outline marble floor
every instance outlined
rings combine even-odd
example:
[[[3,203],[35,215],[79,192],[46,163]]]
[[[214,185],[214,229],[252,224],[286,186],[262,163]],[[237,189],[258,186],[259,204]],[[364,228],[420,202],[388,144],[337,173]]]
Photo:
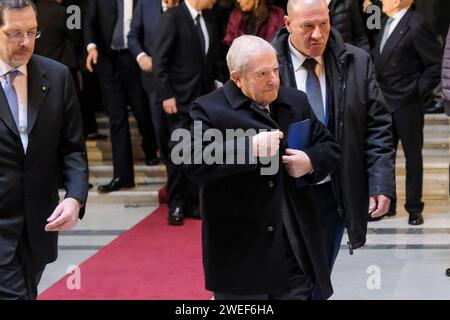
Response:
[[[351,256],[345,244],[347,240],[345,235],[335,266],[332,277],[335,293],[331,299],[385,299],[389,300],[396,299],[402,300],[413,299],[425,300],[430,299],[450,299],[450,278],[445,275],[446,268],[450,268],[450,206],[446,203],[435,203],[426,205],[424,213],[425,223],[417,227],[410,227],[407,223],[407,213],[399,207],[397,216],[369,223],[366,247],[354,251]]]
[[[399,207],[397,216],[376,222],[370,222],[368,228],[367,245],[350,255],[346,244],[347,240],[345,234],[332,277],[335,292],[332,299],[354,300],[361,299],[450,299],[450,278],[445,276],[445,270],[450,267],[450,204],[441,202],[426,205],[424,213],[425,221],[424,225],[417,227],[410,227],[407,223],[407,214]],[[122,233],[140,221],[155,209],[154,207],[126,207],[117,204],[105,205],[96,204],[88,206],[86,216],[74,230],[60,234],[58,261],[47,266],[39,287],[40,293],[66,274],[69,267],[83,262]]]

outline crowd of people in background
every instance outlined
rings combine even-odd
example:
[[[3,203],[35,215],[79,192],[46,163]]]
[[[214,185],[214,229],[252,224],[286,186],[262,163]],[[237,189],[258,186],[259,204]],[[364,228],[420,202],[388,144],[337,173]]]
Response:
[[[39,30],[43,33],[36,43],[36,53],[56,60],[68,66],[75,81],[81,107],[85,137],[89,140],[107,139],[97,129],[95,113],[103,110],[109,118],[114,172],[109,183],[98,186],[98,191],[105,193],[135,187],[130,132],[128,119],[130,112],[135,116],[141,136],[146,165],[153,166],[163,162],[167,170],[168,224],[182,225],[185,217],[201,219],[199,190],[203,187],[192,180],[182,166],[173,164],[170,153],[175,143],[170,140],[171,133],[178,128],[190,129],[192,122],[191,105],[200,97],[229,84],[230,74],[225,59],[234,40],[244,35],[257,36],[272,44],[278,60],[281,85],[304,91],[318,120],[328,129],[341,148],[342,153],[336,170],[308,188],[309,198],[320,213],[326,247],[328,267],[331,271],[338,253],[344,230],[348,230],[350,251],[364,245],[368,222],[396,215],[397,201],[394,172],[397,146],[401,140],[406,160],[406,209],[410,226],[424,223],[422,198],[423,168],[422,154],[424,117],[425,112],[450,112],[450,48],[448,31],[450,22],[450,1],[410,0],[258,0],[73,0],[37,0]],[[65,7],[74,4],[81,6],[82,29],[69,30],[66,25],[67,15]],[[325,285],[314,288],[314,296],[318,299],[329,297],[329,288]],[[379,12],[380,28],[371,28],[369,22]],[[223,286],[213,284],[212,288],[224,295]],[[195,113],[200,120],[207,116]]]

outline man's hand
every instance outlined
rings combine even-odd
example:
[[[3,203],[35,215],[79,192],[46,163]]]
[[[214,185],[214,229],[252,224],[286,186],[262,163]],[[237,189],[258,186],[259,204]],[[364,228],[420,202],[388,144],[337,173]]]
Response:
[[[146,54],[141,56],[138,61],[139,66],[143,72],[151,72],[152,70],[152,58],[148,55]]]
[[[278,131],[265,132],[261,132],[256,135],[252,137],[253,157],[270,157],[274,156],[278,153],[280,142],[284,135],[281,131],[277,130]]]
[[[172,99],[167,99],[163,101],[163,107],[164,111],[168,114],[173,114],[177,113],[177,109],[176,100],[175,98],[170,98]]]
[[[58,231],[62,231],[72,229],[76,225],[78,221],[80,208],[80,204],[78,200],[71,198],[65,198],[56,208],[52,214],[47,220],[49,223],[45,227],[45,231],[50,232]]]
[[[93,65],[97,64],[98,60],[98,52],[96,48],[92,48],[88,51],[88,55],[86,59],[86,67],[88,71],[92,73],[94,71],[93,66]]]
[[[290,149],[286,149],[286,155],[284,155],[282,160],[286,167],[289,175],[295,178],[298,178],[310,173],[313,168],[310,160],[308,156],[304,152],[300,150]]]
[[[391,200],[389,197],[382,195],[374,195],[369,198],[369,213],[373,219],[374,218],[381,217],[387,213],[389,209]]]

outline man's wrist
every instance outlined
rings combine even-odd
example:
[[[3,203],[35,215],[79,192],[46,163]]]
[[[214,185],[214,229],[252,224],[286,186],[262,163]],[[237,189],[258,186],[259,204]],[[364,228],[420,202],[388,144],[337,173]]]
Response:
[[[91,43],[87,45],[87,52],[88,52],[93,49],[97,49],[97,47],[95,43]]]
[[[139,62],[143,57],[149,56],[144,52],[142,52],[138,54],[136,58],[136,60],[139,64]]]

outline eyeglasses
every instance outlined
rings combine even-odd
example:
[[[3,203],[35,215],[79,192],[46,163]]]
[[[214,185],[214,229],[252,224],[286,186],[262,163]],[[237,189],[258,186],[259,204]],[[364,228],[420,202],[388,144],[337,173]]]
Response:
[[[24,40],[26,38],[25,37],[29,39],[30,40],[38,39],[41,35],[41,31],[29,31],[24,33],[21,31],[16,31],[12,32],[4,32],[10,41],[15,42],[20,42]]]

